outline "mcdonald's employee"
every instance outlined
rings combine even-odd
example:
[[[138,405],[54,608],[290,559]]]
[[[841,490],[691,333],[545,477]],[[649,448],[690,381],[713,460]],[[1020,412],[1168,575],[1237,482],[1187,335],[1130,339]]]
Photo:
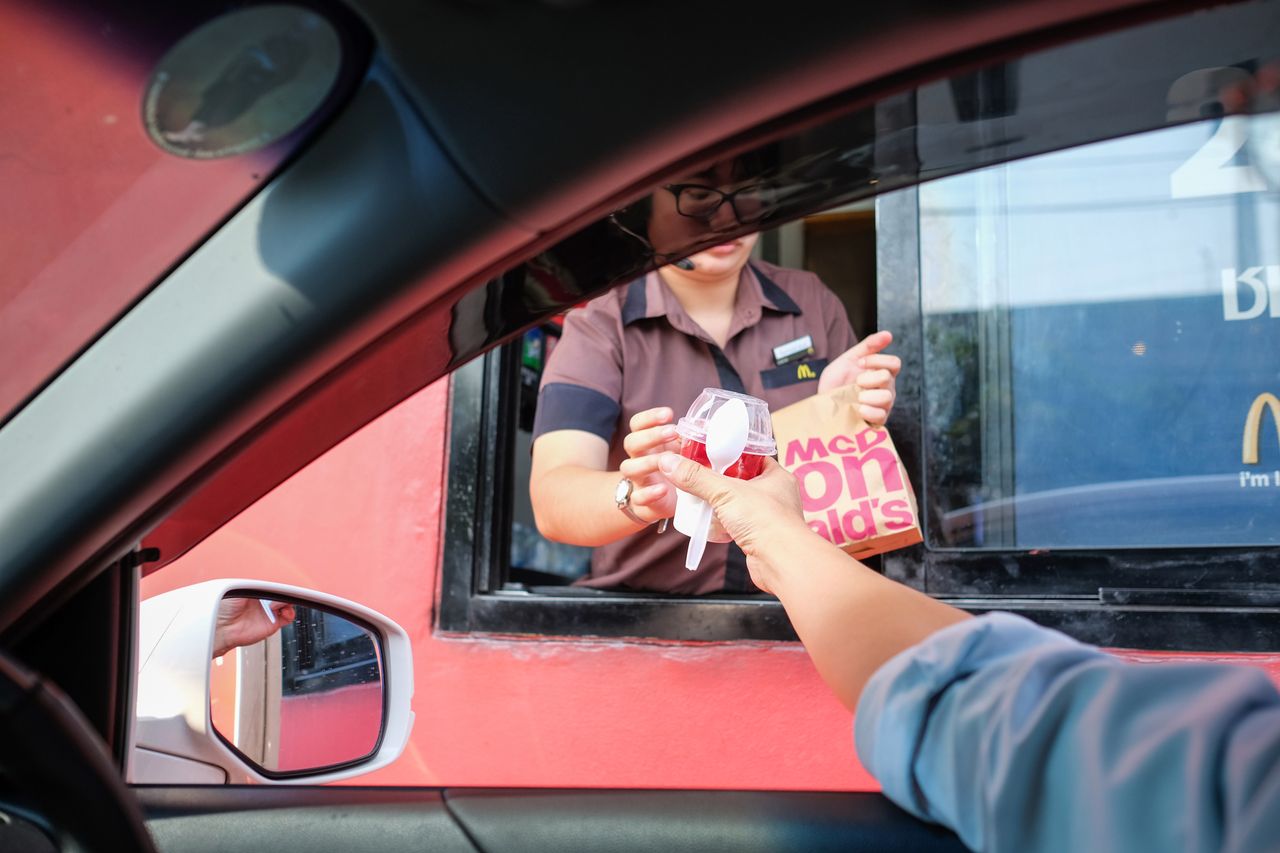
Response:
[[[893,339],[887,331],[857,341],[841,301],[813,274],[749,259],[758,234],[727,241],[667,266],[572,311],[543,374],[534,429],[530,496],[538,528],[549,540],[594,547],[589,576],[578,582],[584,586],[689,594],[754,591],[741,550],[726,544],[709,544],[701,568],[694,573],[684,569],[685,536],[660,532],[659,521],[674,515],[675,489],[656,467],[659,452],[679,448],[674,425],[704,387],[719,387],[763,398],[773,411],[822,391],[857,382],[860,413],[871,424],[884,424],[893,405],[899,358],[881,352]],[[654,246],[690,244],[689,227],[728,227],[748,220],[759,201],[724,169],[715,169],[654,193],[648,228]]]

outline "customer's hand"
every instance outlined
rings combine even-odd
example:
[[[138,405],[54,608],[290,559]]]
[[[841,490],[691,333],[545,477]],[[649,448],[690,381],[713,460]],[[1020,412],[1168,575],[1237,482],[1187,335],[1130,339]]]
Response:
[[[674,413],[670,407],[659,407],[639,412],[632,417],[629,424],[630,431],[623,441],[623,446],[629,457],[620,465],[620,473],[635,484],[629,504],[638,517],[647,522],[674,516],[676,497],[674,487],[658,468],[659,455],[665,451],[679,450],[679,438],[673,425]]]
[[[796,479],[772,458],[766,458],[761,474],[747,481],[722,476],[694,462],[671,453],[664,453],[660,458],[660,469],[675,486],[711,503],[716,522],[739,546],[747,557],[747,565],[756,586],[771,593],[770,579],[798,537],[820,539],[805,523]]]
[[[218,657],[235,648],[253,644],[269,637],[294,620],[296,613],[295,605],[274,601],[266,601],[266,606],[270,607],[275,618],[274,622],[267,616],[262,599],[246,597],[228,597],[220,602],[216,619],[213,657]]]
[[[889,331],[880,331],[864,338],[847,351],[830,362],[819,377],[818,392],[822,393],[855,383],[859,390],[859,414],[871,426],[883,426],[887,420],[896,399],[896,378],[901,369],[901,360],[896,356],[882,353],[892,342],[893,336]]]

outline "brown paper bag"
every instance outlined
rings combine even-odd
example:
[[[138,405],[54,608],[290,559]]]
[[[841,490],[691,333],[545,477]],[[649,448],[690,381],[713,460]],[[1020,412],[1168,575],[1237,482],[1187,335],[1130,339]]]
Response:
[[[857,387],[852,385],[810,397],[771,414],[780,462],[798,479],[805,516],[810,528],[857,559],[913,545],[922,540],[916,497],[887,429],[870,427],[857,412]]]

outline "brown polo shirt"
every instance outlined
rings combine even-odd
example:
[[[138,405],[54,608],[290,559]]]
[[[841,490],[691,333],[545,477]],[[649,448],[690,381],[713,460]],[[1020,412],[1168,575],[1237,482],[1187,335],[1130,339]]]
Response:
[[[829,361],[853,346],[856,340],[842,303],[814,274],[753,261],[741,273],[727,345],[722,350],[688,315],[656,271],[568,313],[562,337],[550,356],[543,375],[533,436],[567,428],[597,434],[609,443],[609,468],[615,470],[627,456],[622,446],[632,415],[655,406],[669,406],[681,418],[704,387],[719,387],[763,398],[773,411],[816,393],[818,376]],[[593,550],[590,575],[579,584],[596,587],[694,594],[724,591],[753,591],[741,551],[734,545],[708,544],[701,568],[693,573],[683,567],[688,538],[671,529],[660,535],[653,524],[631,536]],[[776,366],[772,349],[806,335],[812,336],[815,353],[802,361]]]

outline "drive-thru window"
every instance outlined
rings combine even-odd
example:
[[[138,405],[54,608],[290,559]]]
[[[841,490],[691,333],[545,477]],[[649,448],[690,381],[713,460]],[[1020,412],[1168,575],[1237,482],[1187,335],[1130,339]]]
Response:
[[[757,180],[794,179],[798,170],[830,200],[853,197],[911,167],[938,179],[869,199],[824,206],[763,234],[757,250],[766,261],[816,271],[841,297],[858,335],[889,328],[904,364],[889,428],[910,469],[925,518],[925,543],[882,557],[883,572],[974,608],[1019,609],[1093,641],[1137,647],[1267,648],[1252,619],[1280,605],[1274,547],[1280,540],[1280,202],[1272,116],[1225,115],[1232,86],[1258,70],[1229,56],[1252,56],[1238,27],[1229,47],[1182,19],[1056,50],[912,92],[782,141],[783,163]],[[450,479],[485,484],[473,494],[451,490],[441,626],[448,630],[712,639],[785,637],[790,631],[777,604],[764,595],[724,594],[690,598],[576,588],[570,583],[587,569],[588,550],[546,541],[535,530],[528,500],[529,444],[539,372],[560,331],[553,321],[460,370],[453,381]],[[1150,49],[1152,67],[1115,87],[1113,113],[1071,115],[1071,93],[1060,72],[1086,60]],[[1132,135],[1063,149],[1035,135],[1124,125]],[[948,177],[959,166],[1018,155],[1022,158]]]

